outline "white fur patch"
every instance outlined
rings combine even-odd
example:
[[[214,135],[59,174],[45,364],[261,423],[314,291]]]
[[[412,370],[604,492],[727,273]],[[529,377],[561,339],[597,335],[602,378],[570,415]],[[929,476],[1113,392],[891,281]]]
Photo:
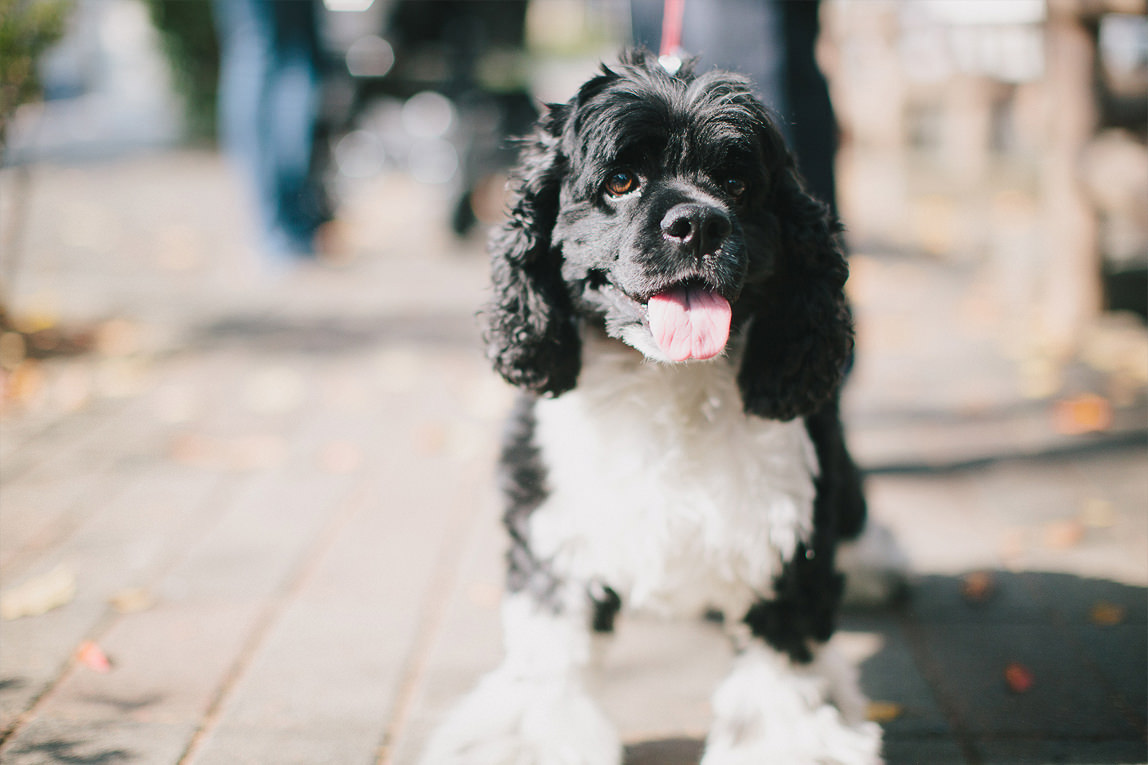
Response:
[[[506,655],[503,665],[487,675],[436,730],[423,756],[422,765],[619,765],[622,748],[614,728],[584,688],[583,671],[589,658],[590,637],[582,614],[566,612],[558,616],[535,606],[526,596],[507,596],[503,608]]]
[[[713,700],[715,719],[710,731],[701,765],[758,765],[766,762],[781,765],[871,765],[881,762],[881,730],[875,723],[862,721],[865,700],[858,689],[854,670],[828,647],[822,649],[816,660],[809,666],[794,665],[788,658],[760,644],[753,644],[737,658],[733,672],[716,691]]]
[[[728,610],[739,618],[755,599],[771,594],[772,579],[811,532],[817,456],[801,419],[783,424],[745,415],[736,378],[736,364],[728,359],[668,365],[647,361],[617,341],[588,337],[578,388],[557,398],[540,400],[536,405],[537,439],[547,471],[548,499],[531,517],[530,546],[538,558],[550,560],[557,573],[583,582],[599,580],[613,588],[628,606],[666,613],[695,613],[710,606]]]

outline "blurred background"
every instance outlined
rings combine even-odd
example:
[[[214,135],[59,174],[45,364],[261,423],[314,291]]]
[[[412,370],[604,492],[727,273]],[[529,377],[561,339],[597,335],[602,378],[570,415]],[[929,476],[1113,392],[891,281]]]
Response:
[[[0,0],[0,593],[0,756],[13,762],[235,762],[410,761],[424,729],[496,652],[499,536],[491,474],[501,419],[513,396],[484,363],[475,316],[485,297],[485,231],[500,219],[514,144],[546,103],[562,101],[633,36],[627,0],[328,0],[316,4],[302,77],[306,153],[290,154],[311,226],[287,248],[271,244],[258,155],[280,132],[251,122],[246,146],[227,130],[225,13],[249,4],[194,0]],[[1148,27],[1144,0],[823,0],[815,52],[835,110],[837,205],[846,227],[860,346],[844,404],[852,446],[869,477],[874,516],[894,529],[926,591],[952,589],[956,611],[999,590],[1000,628],[1043,614],[1045,630],[998,636],[1007,649],[949,670],[916,611],[864,623],[872,671],[891,662],[906,686],[866,685],[892,735],[894,762],[1086,761],[1135,762],[1144,751],[1144,606],[1148,572]],[[642,717],[645,706],[618,690],[611,701],[622,720],[634,762],[687,762],[704,727],[704,705],[682,699],[666,724]],[[672,707],[680,699],[639,668],[640,685]],[[1067,655],[1038,652],[1066,624]],[[1051,697],[1027,694],[1032,666]],[[298,748],[292,761],[270,754],[285,740]]]
[[[1115,344],[1128,367],[1115,376],[1110,394],[1125,403],[1145,376],[1125,350],[1143,326],[1148,292],[1148,154],[1145,149],[1146,35],[1142,4],[1135,0],[1081,1],[1016,0],[889,3],[824,2],[817,59],[828,78],[839,131],[838,197],[858,272],[865,273],[872,253],[942,266],[969,278],[962,320],[983,323],[991,340],[1023,366],[1025,394],[1044,398],[1064,390],[1064,366]],[[332,2],[316,14],[319,87],[309,172],[328,198],[321,255],[331,261],[369,256],[383,238],[352,221],[353,198],[390,180],[448,200],[443,224],[461,238],[499,219],[503,173],[515,154],[507,138],[525,133],[542,102],[565,100],[598,61],[612,57],[630,38],[629,4],[620,0],[505,2]],[[106,319],[116,310],[106,294],[67,295],[71,258],[84,251],[87,263],[110,257],[120,214],[91,214],[77,230],[64,215],[54,233],[68,242],[42,242],[27,228],[37,211],[60,203],[35,191],[36,168],[168,154],[211,162],[217,142],[220,45],[210,2],[25,1],[5,0],[3,253],[5,323],[13,329]],[[190,245],[175,254],[161,245],[140,266],[195,273],[247,264],[243,257],[209,258]],[[10,348],[5,362],[8,408],[24,395],[10,377],[21,362]],[[194,236],[173,222],[161,235],[169,239]],[[252,201],[249,241],[258,218]]]

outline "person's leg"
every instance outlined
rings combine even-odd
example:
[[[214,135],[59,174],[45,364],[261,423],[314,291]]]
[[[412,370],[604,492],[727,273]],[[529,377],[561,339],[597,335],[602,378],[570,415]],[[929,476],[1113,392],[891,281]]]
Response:
[[[252,196],[260,238],[265,239],[275,217],[275,189],[271,178],[266,170],[267,154],[263,129],[267,98],[267,85],[272,65],[272,29],[266,6],[261,0],[215,0],[213,7],[221,45],[221,68],[219,88],[219,123],[220,139],[226,153],[242,174]]]
[[[327,218],[322,184],[314,166],[315,138],[321,94],[316,8],[313,3],[296,0],[261,0],[267,9],[272,27],[271,52],[273,62],[269,72],[266,107],[260,115],[264,146],[264,183],[273,190],[272,248],[282,254],[302,256],[313,254],[313,238],[317,229]]]
[[[781,2],[774,4],[780,8],[783,34],[787,43],[786,88],[789,119],[791,123],[791,146],[800,158],[801,168],[810,191],[836,212],[835,158],[838,142],[837,127],[826,80],[815,58],[816,41],[820,30],[819,2]]]

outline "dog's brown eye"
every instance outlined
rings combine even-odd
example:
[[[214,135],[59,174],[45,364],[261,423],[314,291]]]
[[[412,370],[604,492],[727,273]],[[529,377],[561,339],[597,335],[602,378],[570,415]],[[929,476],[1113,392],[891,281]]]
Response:
[[[743,180],[732,176],[724,181],[723,186],[726,192],[735,199],[739,199],[743,196],[747,189],[747,183]]]
[[[634,174],[626,171],[621,171],[610,176],[605,185],[606,191],[613,196],[621,196],[629,193],[633,191],[638,187],[639,183],[638,177]]]

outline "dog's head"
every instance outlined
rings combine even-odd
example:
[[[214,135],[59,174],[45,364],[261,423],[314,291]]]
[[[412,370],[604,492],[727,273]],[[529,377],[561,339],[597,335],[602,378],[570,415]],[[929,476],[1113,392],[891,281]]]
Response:
[[[812,413],[837,390],[852,347],[852,328],[843,290],[847,275],[837,225],[824,205],[809,196],[777,128],[745,79],[725,72],[694,76],[688,67],[671,76],[646,52],[634,52],[583,85],[567,104],[551,106],[526,144],[512,189],[510,218],[492,240],[494,299],[488,310],[487,342],[496,369],[512,384],[543,394],[558,395],[574,387],[581,367],[581,332],[590,321],[655,361],[673,363],[719,357],[733,336],[744,344],[738,379],[747,412],[783,420]]]

